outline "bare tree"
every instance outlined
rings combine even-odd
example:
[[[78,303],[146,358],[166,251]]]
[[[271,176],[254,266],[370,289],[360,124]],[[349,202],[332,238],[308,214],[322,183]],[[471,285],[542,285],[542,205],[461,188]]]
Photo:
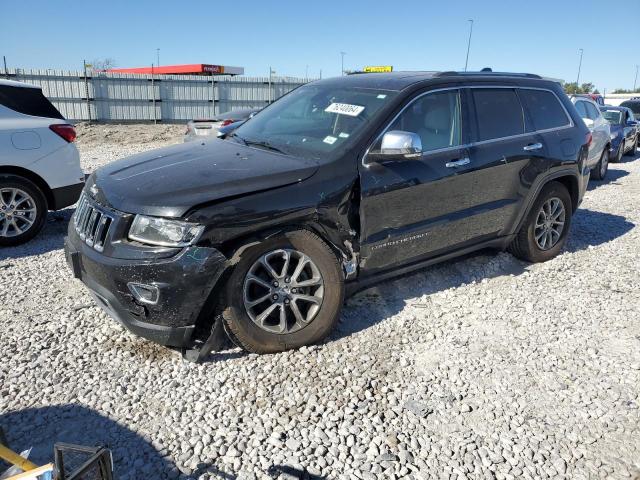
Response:
[[[116,60],[110,56],[105,58],[101,58],[95,59],[90,62],[92,64],[92,68],[97,71],[103,71],[111,69],[117,66]]]

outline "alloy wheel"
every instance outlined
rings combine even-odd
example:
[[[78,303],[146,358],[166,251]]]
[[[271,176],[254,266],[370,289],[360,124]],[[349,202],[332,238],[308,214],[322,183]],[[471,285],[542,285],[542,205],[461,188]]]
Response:
[[[544,202],[538,213],[534,229],[534,235],[537,246],[542,250],[548,250],[554,247],[560,239],[564,229],[566,213],[563,202],[558,197],[552,197]]]
[[[0,188],[0,237],[15,237],[28,231],[36,221],[37,211],[35,200],[27,193],[19,188],[8,187],[6,188]]]
[[[246,274],[243,287],[243,297],[245,310],[251,319],[258,327],[272,333],[283,334],[293,333],[305,327],[315,318],[320,310],[324,295],[324,282],[319,269],[307,255],[294,249],[278,249],[262,255],[251,267]]]

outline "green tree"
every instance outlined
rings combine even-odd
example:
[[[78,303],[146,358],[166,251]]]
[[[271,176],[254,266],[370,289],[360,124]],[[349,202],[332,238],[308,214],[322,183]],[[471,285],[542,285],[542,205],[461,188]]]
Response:
[[[594,84],[589,82],[579,85],[575,82],[571,82],[569,83],[565,83],[564,86],[565,92],[568,94],[586,94],[593,93],[595,88]]]

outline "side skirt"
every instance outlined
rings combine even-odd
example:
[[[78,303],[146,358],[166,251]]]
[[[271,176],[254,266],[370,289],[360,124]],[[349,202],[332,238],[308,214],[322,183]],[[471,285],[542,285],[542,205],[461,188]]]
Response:
[[[490,248],[502,250],[506,249],[513,239],[514,235],[508,235],[510,236],[500,237],[434,257],[382,272],[374,275],[356,279],[345,284],[345,296],[348,297],[360,291],[387,280],[394,278],[403,276],[424,268],[458,257],[477,251]]]

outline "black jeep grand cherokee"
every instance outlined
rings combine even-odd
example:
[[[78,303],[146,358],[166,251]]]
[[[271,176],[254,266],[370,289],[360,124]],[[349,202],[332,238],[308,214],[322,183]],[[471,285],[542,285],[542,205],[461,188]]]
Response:
[[[117,161],[96,171],[89,179],[69,229],[66,250],[69,263],[103,308],[135,333],[168,346],[187,347],[223,327],[235,343],[252,352],[275,352],[319,341],[330,332],[338,318],[345,295],[372,282],[486,247],[508,249],[526,261],[541,262],[557,256],[566,241],[572,218],[584,194],[589,174],[584,162],[591,134],[558,84],[530,74],[397,72],[386,74],[360,74],[314,82],[289,93],[224,138],[169,147]]]

